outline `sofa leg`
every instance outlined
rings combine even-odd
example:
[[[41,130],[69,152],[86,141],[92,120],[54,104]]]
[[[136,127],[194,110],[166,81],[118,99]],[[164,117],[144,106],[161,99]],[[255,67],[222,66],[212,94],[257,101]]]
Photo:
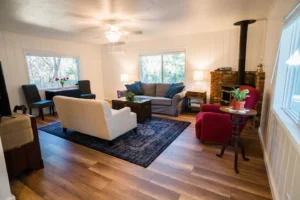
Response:
[[[67,128],[63,128],[63,133],[66,133],[67,132]]]
[[[133,129],[134,133],[137,133],[137,127]]]

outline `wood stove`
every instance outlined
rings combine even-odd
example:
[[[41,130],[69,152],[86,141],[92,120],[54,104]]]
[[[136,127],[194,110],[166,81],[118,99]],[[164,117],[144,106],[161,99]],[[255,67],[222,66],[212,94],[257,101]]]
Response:
[[[248,25],[256,22],[256,20],[244,20],[234,23],[235,26],[240,26],[240,35],[239,54],[238,73],[238,84],[240,85],[225,85],[221,86],[221,99],[220,104],[224,106],[225,106],[229,105],[232,99],[231,91],[234,89],[241,87],[239,86],[247,84],[245,80],[246,79],[245,74],[246,53],[247,39]]]
[[[231,91],[235,89],[241,87],[238,85],[225,85],[221,86],[221,99],[220,104],[223,106],[228,106],[233,98],[232,95]]]

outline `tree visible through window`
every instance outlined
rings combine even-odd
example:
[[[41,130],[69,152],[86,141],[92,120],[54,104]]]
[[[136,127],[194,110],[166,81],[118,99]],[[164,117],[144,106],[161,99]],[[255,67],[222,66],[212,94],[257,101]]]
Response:
[[[184,82],[185,74],[185,55],[184,51],[179,53],[169,53],[158,55],[140,56],[141,74],[141,80],[142,82],[151,83],[155,83],[159,82],[163,83],[167,83]]]
[[[69,78],[69,80],[65,82],[65,86],[70,86],[74,85],[78,82],[79,76],[80,71],[79,58],[58,57],[42,56],[26,55],[26,60],[28,65],[29,77],[31,84],[36,84],[38,88],[55,88],[60,86],[58,82],[55,81],[55,78]]]

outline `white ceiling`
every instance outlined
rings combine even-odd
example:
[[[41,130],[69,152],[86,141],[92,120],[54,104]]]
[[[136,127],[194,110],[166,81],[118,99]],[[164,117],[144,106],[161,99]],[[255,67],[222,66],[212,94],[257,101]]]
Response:
[[[121,20],[117,24],[121,29],[139,30],[143,30],[143,35],[134,35],[122,36],[124,41],[141,40],[148,39],[152,37],[156,37],[172,35],[178,35],[201,32],[209,32],[233,27],[233,23],[240,20],[249,19],[257,19],[266,18],[273,0],[0,0],[0,30],[3,30],[32,35],[62,39],[66,39],[96,43],[106,43],[107,41],[104,37],[104,32],[108,30],[109,26],[101,20],[117,19]]]

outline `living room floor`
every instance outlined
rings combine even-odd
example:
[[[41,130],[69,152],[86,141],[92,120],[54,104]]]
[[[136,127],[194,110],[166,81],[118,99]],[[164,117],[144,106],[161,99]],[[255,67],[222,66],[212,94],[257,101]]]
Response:
[[[103,200],[110,199],[124,200],[125,199],[135,200],[157,199],[184,200],[201,199],[239,199],[243,200],[252,199],[262,200],[267,199],[272,199],[269,185],[257,131],[253,129],[246,129],[242,135],[250,161],[245,163],[239,156],[239,166],[240,174],[235,173],[233,167],[233,151],[228,148],[222,158],[215,156],[220,150],[220,145],[202,144],[195,136],[195,114],[184,114],[177,117],[158,115],[153,116],[192,122],[190,126],[147,168],[141,167],[111,156],[68,141],[39,130],[41,149],[45,167],[41,170],[24,174],[11,182],[12,193],[19,199],[48,199],[73,199],[77,200],[81,199],[92,200],[99,199]],[[58,120],[56,116],[46,116],[44,122],[38,118],[38,125],[43,125]]]

